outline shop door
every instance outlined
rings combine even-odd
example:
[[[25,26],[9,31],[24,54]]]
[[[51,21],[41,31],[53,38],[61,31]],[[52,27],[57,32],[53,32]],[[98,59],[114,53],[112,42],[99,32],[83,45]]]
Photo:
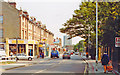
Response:
[[[49,48],[47,48],[46,51],[46,56],[49,56]]]

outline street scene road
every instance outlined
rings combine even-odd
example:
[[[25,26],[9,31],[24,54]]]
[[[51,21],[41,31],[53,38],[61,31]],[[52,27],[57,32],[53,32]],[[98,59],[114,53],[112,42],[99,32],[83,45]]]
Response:
[[[80,74],[86,75],[93,74],[93,75],[100,74],[104,75],[109,74],[120,75],[120,0],[64,0],[0,0],[0,72],[2,75],[9,74],[13,75],[24,74],[29,74],[33,75],[46,73],[44,74],[73,74],[71,75]]]
[[[82,59],[79,55],[74,55],[70,57],[72,58],[70,59],[62,59],[62,57],[55,59],[45,60],[47,61],[41,62],[39,61],[32,65],[25,67],[19,68],[8,70],[2,73],[84,73],[86,63]]]

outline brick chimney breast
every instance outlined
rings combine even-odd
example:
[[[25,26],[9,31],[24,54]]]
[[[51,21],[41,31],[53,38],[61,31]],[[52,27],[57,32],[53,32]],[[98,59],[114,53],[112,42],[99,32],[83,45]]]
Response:
[[[9,4],[15,8],[16,8],[16,2],[8,2]]]

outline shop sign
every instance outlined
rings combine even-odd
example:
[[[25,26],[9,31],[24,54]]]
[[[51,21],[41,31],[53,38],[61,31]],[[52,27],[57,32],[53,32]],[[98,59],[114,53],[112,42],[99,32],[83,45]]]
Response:
[[[36,41],[35,44],[38,44],[38,41]]]
[[[28,41],[28,44],[34,44],[34,41]]]
[[[16,40],[12,40],[12,44],[16,44]]]
[[[52,47],[55,47],[55,45],[53,44],[49,45]]]
[[[39,45],[39,47],[43,47],[43,45]]]
[[[58,38],[56,39],[54,39],[54,44],[59,44],[59,42],[60,42]]]
[[[24,40],[18,40],[18,44],[24,44]]]
[[[16,39],[9,39],[8,42],[10,44],[16,44]]]
[[[33,46],[28,46],[29,49],[33,49]]]
[[[115,47],[120,47],[120,37],[116,37],[115,40]]]
[[[46,41],[48,39],[43,38],[45,39],[42,39],[42,41]]]

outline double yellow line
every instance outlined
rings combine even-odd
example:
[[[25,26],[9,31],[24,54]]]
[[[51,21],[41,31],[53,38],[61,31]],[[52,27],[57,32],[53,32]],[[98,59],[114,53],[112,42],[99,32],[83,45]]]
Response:
[[[86,74],[87,70],[87,65],[85,65],[84,75]]]

